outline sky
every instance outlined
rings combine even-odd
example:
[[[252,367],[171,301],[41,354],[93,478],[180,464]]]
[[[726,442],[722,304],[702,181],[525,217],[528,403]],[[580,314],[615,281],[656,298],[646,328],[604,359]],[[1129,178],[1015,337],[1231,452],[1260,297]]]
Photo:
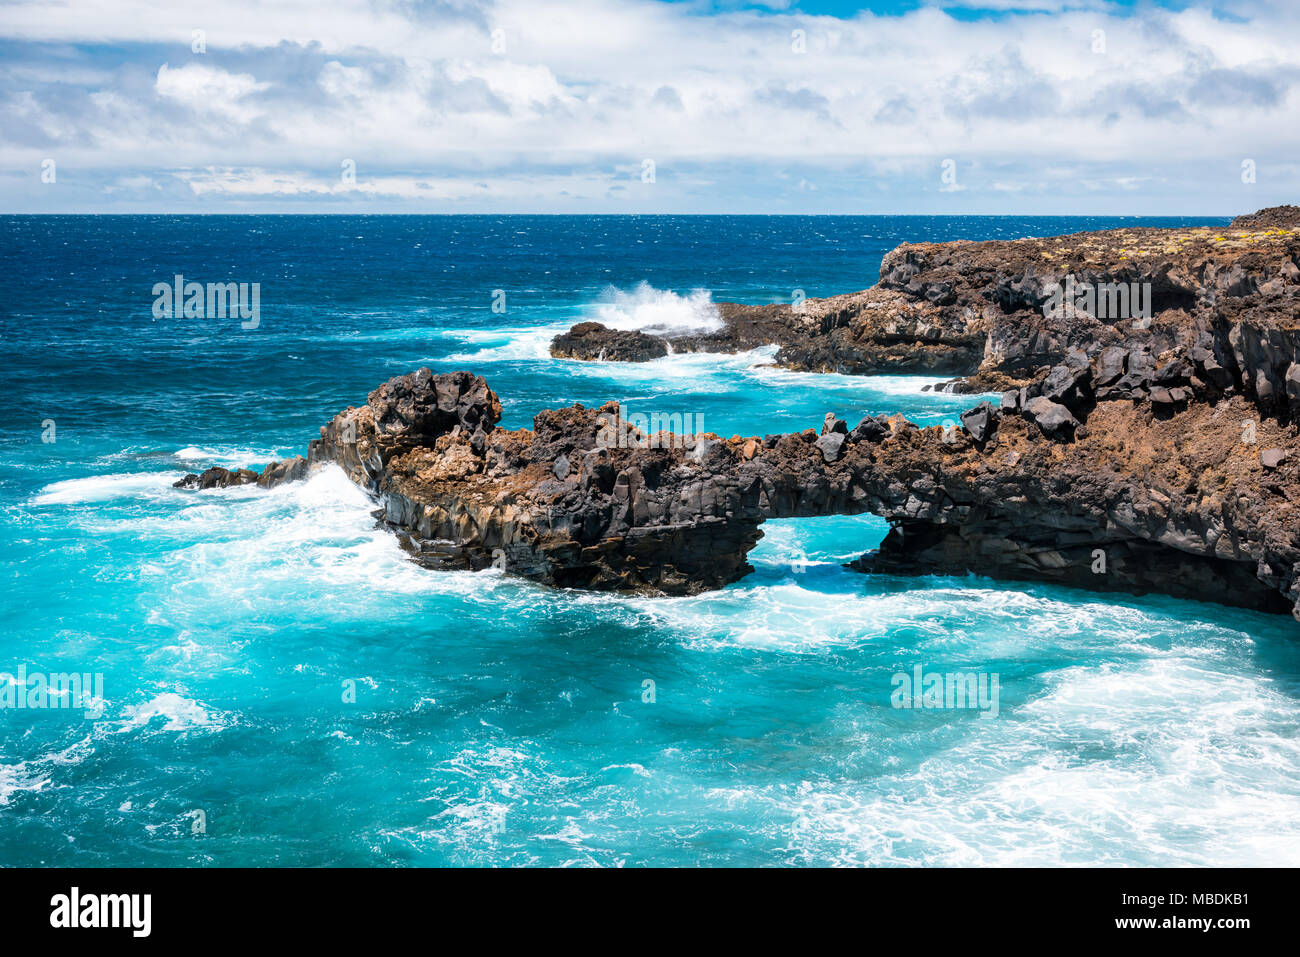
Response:
[[[1300,198],[1300,4],[1293,0],[1204,3],[1019,0],[844,2],[837,0],[368,0],[0,0],[0,212],[713,213],[1231,215]]]

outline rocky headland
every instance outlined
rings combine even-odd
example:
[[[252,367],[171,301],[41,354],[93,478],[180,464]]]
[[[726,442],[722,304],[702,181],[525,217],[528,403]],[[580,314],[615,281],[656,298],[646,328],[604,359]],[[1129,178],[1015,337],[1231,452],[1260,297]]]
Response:
[[[1300,606],[1300,209],[1280,206],[1219,229],[1129,229],[1014,241],[905,244],[885,255],[879,284],[862,292],[790,306],[721,306],[722,332],[661,342],[665,351],[729,351],[776,343],[777,361],[793,368],[862,373],[920,372],[961,379],[957,387],[1002,392],[1001,404],[980,403],[962,415],[960,428],[919,428],[898,416],[847,423],[834,413],[804,432],[762,436],[643,434],[624,422],[615,404],[540,411],[529,430],[500,428],[501,404],[485,380],[466,371],[437,375],[426,368],[391,380],[327,423],[304,457],[270,465],[262,474],[209,470],[178,485],[277,484],[332,462],[375,497],[381,520],[398,531],[416,559],[433,567],[496,567],[556,586],[683,594],[721,587],[750,571],[746,558],[767,518],[874,513],[891,521],[884,543],[854,564],[863,571],[903,574],[967,573],[1136,593],[1155,592],[1279,612]],[[655,337],[584,324],[557,340],[556,354],[633,361],[655,358]]]
[[[1132,228],[1037,239],[980,242],[904,243],[884,256],[877,285],[859,292],[790,304],[756,305],[718,304],[721,331],[705,335],[653,336],[584,323],[555,338],[551,353],[565,358],[644,361],[672,351],[740,352],[764,345],[777,345],[776,364],[795,370],[855,374],[931,374],[960,380],[949,388],[956,391],[988,391],[1028,384],[1075,350],[1141,343],[1160,353],[1222,323],[1222,309],[1240,309],[1242,298],[1262,307],[1298,281],[1294,255],[1300,227],[1300,207],[1284,205],[1235,219],[1230,227],[1181,229]],[[1053,284],[1064,285],[1069,276],[1078,287],[1099,286],[1097,302],[1044,314]],[[631,335],[642,337],[639,349],[605,349]]]

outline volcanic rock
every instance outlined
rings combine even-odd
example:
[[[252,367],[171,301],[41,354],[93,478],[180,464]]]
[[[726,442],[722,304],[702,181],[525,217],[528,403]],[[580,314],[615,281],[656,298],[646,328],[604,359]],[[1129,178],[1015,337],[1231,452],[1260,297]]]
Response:
[[[1295,317],[1300,284],[1300,225],[1293,207],[1280,207],[1237,219],[1230,228],[1130,228],[1039,239],[902,244],[883,257],[877,285],[861,292],[804,301],[798,306],[718,304],[721,330],[662,336],[674,351],[742,352],[767,344],[777,345],[776,364],[794,369],[859,374],[904,373],[959,377],[944,390],[1006,391],[1030,384],[1077,351],[1100,361],[1092,376],[1099,398],[1145,401],[1152,384],[1167,386],[1182,382],[1155,382],[1158,356],[1172,350],[1205,384],[1223,392],[1233,387],[1261,388],[1275,404],[1286,401],[1282,375],[1296,356],[1286,351],[1285,330]],[[1050,309],[1054,294],[1068,279],[1095,292],[1093,309]],[[556,355],[576,352],[567,343],[583,323],[555,341]],[[1148,315],[1136,314],[1139,301]]]
[[[555,337],[551,345],[551,354],[556,357],[590,360],[644,362],[668,355],[668,345],[664,338],[633,330],[613,330],[597,322],[589,321],[576,324],[567,332]]]
[[[172,484],[174,488],[203,490],[257,483],[259,477],[257,472],[246,469],[229,470],[213,466],[198,474],[191,473]]]
[[[287,482],[299,480],[306,477],[308,470],[308,462],[304,456],[296,456],[277,462],[273,462],[266,466],[261,474],[257,479],[257,486],[264,488],[270,488]]]
[[[768,518],[874,513],[892,526],[880,547],[854,564],[865,571],[898,574],[978,574],[1132,593],[1151,591],[1272,611],[1300,611],[1300,477],[1280,466],[1300,449],[1295,399],[1300,392],[1300,229],[1233,229],[1130,229],[1010,242],[905,244],[885,256],[876,288],[792,307],[721,307],[723,330],[682,339],[693,348],[723,348],[765,337],[779,345],[778,360],[802,368],[874,373],[920,369],[966,376],[1004,394],[1000,413],[985,402],[965,413],[955,442],[899,416],[865,418],[850,432],[833,415],[817,429],[759,438],[661,435],[656,443],[600,441],[619,406],[542,410],[529,429],[500,429],[501,402],[479,375],[421,371],[384,383],[363,406],[340,411],[307,449],[310,468],[334,464],[375,497],[383,521],[404,537],[418,562],[480,569],[503,561],[507,572],[555,586],[686,595],[735,582],[751,569],[745,560]],[[1108,316],[1103,309],[1043,311],[1050,286],[1068,274],[1083,282],[1151,283],[1151,317]],[[1243,454],[1243,422],[1265,452]]]
[[[1287,454],[1285,450],[1278,448],[1271,448],[1261,452],[1259,457],[1261,465],[1267,469],[1276,469],[1286,460]]]
[[[822,429],[822,434],[835,433],[840,433],[847,434],[847,425],[845,421],[836,417],[834,413],[828,412],[824,419]]]
[[[1237,229],[1244,229],[1293,228],[1300,227],[1300,206],[1290,205],[1283,205],[1264,209],[1255,213],[1236,217],[1231,221],[1230,228]]]
[[[815,444],[821,451],[824,461],[833,462],[839,458],[848,436],[843,432],[834,431],[825,433],[818,438]]]
[[[961,424],[977,443],[984,443],[996,427],[998,412],[989,402],[984,401],[974,408],[961,413]]]
[[[1063,439],[1071,437],[1080,424],[1067,407],[1042,396],[1029,400],[1024,409],[1024,415],[1036,424],[1045,436]]]
[[[880,416],[865,416],[849,434],[849,442],[877,442],[882,440],[885,436],[889,435],[891,430],[886,417]]]

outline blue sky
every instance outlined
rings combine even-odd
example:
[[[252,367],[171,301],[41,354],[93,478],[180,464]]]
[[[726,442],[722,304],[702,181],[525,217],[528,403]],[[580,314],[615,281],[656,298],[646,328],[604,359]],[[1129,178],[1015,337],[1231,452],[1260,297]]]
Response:
[[[0,212],[1060,213],[1225,215],[1300,199],[1300,4],[1225,0],[1214,4],[1037,0],[849,4],[835,0],[566,0],[372,0],[215,0],[202,4],[159,0],[14,0],[0,7]]]

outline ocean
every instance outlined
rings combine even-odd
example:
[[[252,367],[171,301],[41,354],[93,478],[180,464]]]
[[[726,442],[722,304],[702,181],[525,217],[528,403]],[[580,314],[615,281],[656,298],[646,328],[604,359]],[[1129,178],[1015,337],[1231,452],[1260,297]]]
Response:
[[[1222,225],[1226,220],[972,217],[0,216],[0,345],[6,400],[0,408],[0,578],[0,865],[1284,865],[1300,859],[1300,643],[1292,619],[1158,596],[1128,597],[977,577],[868,577],[841,567],[881,540],[886,524],[874,516],[767,522],[748,577],[718,592],[680,599],[550,590],[497,572],[432,572],[416,566],[370,515],[374,505],[335,468],[272,490],[176,491],[172,481],[212,464],[254,467],[302,451],[324,422],[389,378],[421,367],[481,373],[503,400],[505,427],[525,427],[542,408],[619,399],[632,409],[696,415],[710,432],[751,435],[818,427],[823,417],[902,412],[922,425],[952,421],[979,398],[921,391],[933,378],[798,374],[768,367],[772,349],[737,356],[673,355],[643,365],[552,360],[548,339],[582,318],[620,325],[691,326],[715,301],[767,302],[853,291],[875,283],[881,256],[900,242],[1039,236],[1119,226]],[[155,285],[185,281],[259,283],[259,321],[155,316]],[[997,676],[997,710],[895,708],[897,677],[915,671]],[[99,675],[84,707],[18,707],[18,673]]]

